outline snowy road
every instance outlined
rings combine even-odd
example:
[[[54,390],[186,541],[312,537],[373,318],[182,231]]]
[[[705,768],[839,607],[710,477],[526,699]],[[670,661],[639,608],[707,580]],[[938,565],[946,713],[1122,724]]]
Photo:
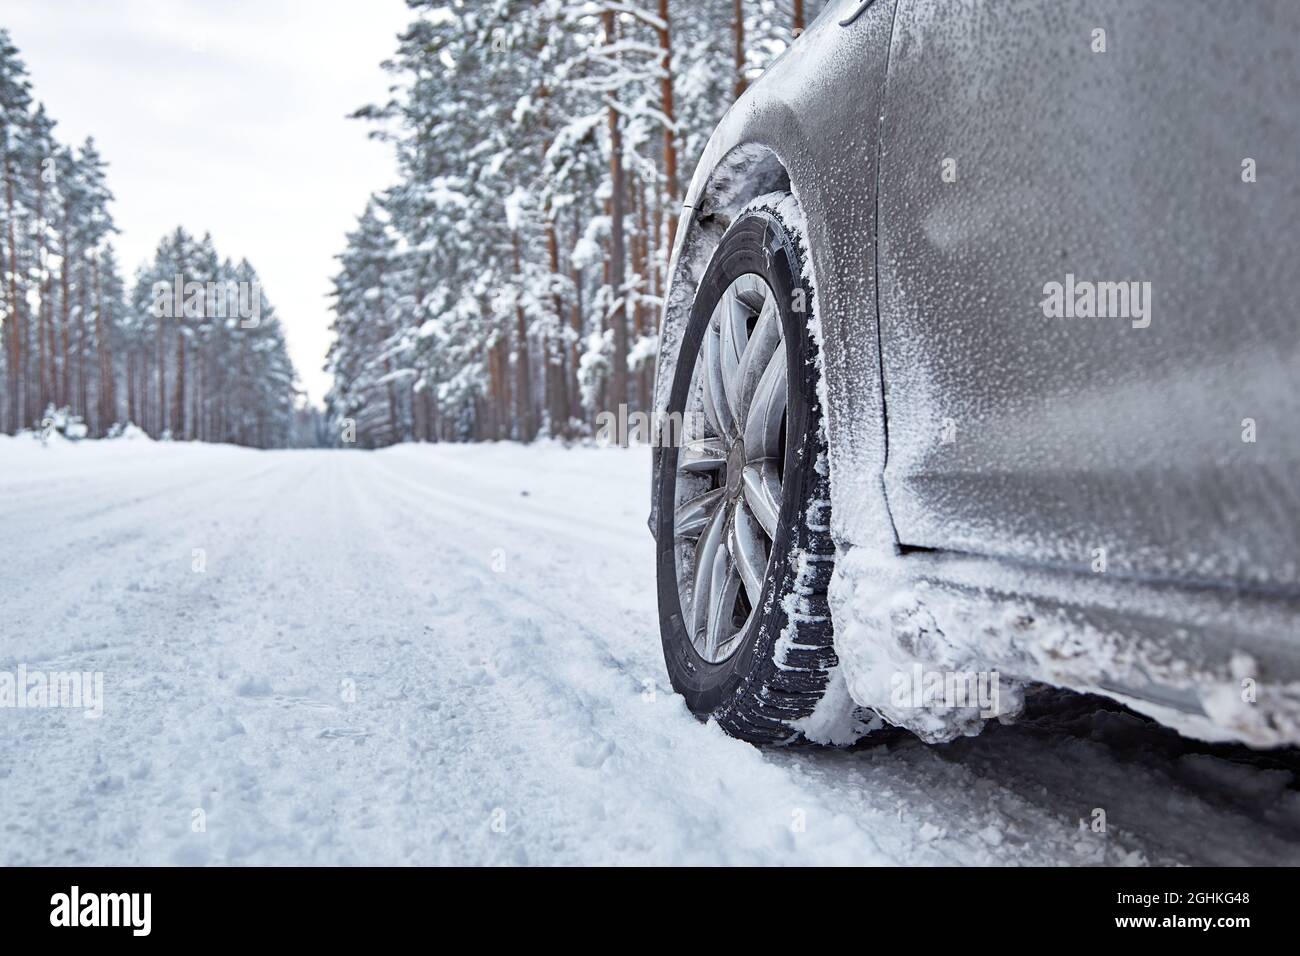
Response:
[[[644,522],[648,482],[645,452],[508,446],[402,447],[382,452],[275,452],[117,441],[42,449],[34,440],[0,438],[0,669],[103,671],[104,715],[96,721],[73,709],[0,709],[0,864],[490,863],[1300,863],[1300,801],[1293,753],[1253,758],[1245,749],[1196,746],[1080,697],[1043,698],[1034,718],[938,749],[900,738],[847,751],[760,751],[695,721],[666,686],[654,611],[651,544]],[[1096,807],[1106,810],[1107,833],[1088,829]]]

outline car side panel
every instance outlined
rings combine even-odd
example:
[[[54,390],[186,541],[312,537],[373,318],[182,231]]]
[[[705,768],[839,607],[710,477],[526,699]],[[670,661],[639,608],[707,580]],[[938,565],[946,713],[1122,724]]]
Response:
[[[1300,589],[1300,324],[1293,287],[1300,262],[1300,4],[1268,0],[1239,4],[1205,0],[1097,0],[1067,4],[1035,0],[900,0],[892,46],[882,141],[880,299],[888,435],[887,498],[901,543],[1151,579]],[[1069,274],[1078,281],[1150,283],[1149,326],[1140,318],[1048,318],[1043,309],[1050,282],[1066,283]],[[1256,182],[1242,181],[1246,159],[1256,162]]]

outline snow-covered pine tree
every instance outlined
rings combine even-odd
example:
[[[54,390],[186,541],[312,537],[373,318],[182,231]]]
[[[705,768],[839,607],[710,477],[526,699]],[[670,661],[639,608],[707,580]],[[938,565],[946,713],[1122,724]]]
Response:
[[[401,422],[391,375],[398,262],[397,245],[378,200],[372,198],[347,240],[347,249],[339,256],[340,270],[333,279],[334,342],[328,355],[326,369],[334,376],[334,385],[326,401],[334,419],[355,421],[356,441],[363,447],[376,447],[400,440]]]
[[[634,409],[648,406],[659,312],[684,181],[741,80],[750,81],[822,4],[816,0],[743,0],[711,0],[482,0],[476,3],[418,0],[410,4],[415,16],[386,67],[394,78],[392,100],[357,111],[398,151],[400,182],[371,201],[379,221],[351,233],[336,283],[335,344],[328,367],[337,377],[329,408],[335,430],[343,419],[356,420],[361,444],[382,444],[413,436],[426,439],[530,438],[536,434],[573,435],[590,430],[596,412],[626,402]],[[384,235],[382,286],[364,263]],[[385,302],[378,311],[367,292]],[[745,37],[737,60],[736,36]]]
[[[90,138],[76,150],[58,142],[53,118],[33,97],[25,66],[8,33],[0,28],[0,345],[0,428],[10,432],[38,425],[48,410],[62,409],[86,422],[91,435],[102,435],[129,421],[159,434],[269,446],[287,443],[294,436],[296,385],[279,321],[265,296],[258,297],[260,321],[246,327],[238,315],[258,277],[250,264],[220,264],[211,238],[196,240],[180,229],[160,242],[153,261],[139,270],[129,302],[111,237],[114,233],[107,165]],[[155,315],[154,282],[171,287],[176,276],[203,284],[205,291],[190,313],[171,318]]]
[[[120,361],[127,394],[127,417],[154,436],[227,442],[258,447],[283,447],[293,435],[297,388],[280,323],[254,268],[245,259],[236,264],[220,258],[210,235],[197,240],[180,226],[159,242],[152,262],[137,272],[128,317],[119,324]]]
[[[24,426],[30,417],[26,399],[26,292],[19,241],[24,232],[23,225],[29,216],[23,171],[30,157],[30,123],[31,89],[26,69],[6,30],[0,29],[0,173],[3,177],[3,195],[0,199],[0,214],[3,218],[0,240],[0,272],[5,280],[0,285],[4,308],[4,331],[6,427],[12,431]]]

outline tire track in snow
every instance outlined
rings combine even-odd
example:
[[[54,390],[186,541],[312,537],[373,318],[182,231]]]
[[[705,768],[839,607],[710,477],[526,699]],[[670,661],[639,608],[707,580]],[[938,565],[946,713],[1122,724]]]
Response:
[[[539,628],[546,638],[528,647],[529,655],[522,663],[510,660],[516,648],[497,642],[488,647],[499,657],[485,661],[486,668],[512,687],[493,697],[525,705],[477,718],[481,726],[502,723],[495,746],[517,726],[532,727],[528,740],[543,734],[566,745],[536,766],[537,781],[555,780],[545,798],[548,816],[563,812],[566,801],[584,805],[584,791],[606,796],[587,815],[606,822],[592,831],[590,821],[582,826],[588,860],[608,858],[610,848],[628,840],[626,820],[612,820],[608,804],[640,808],[656,822],[637,826],[637,841],[626,862],[659,862],[687,859],[703,862],[750,862],[774,853],[790,862],[883,862],[873,837],[825,806],[766,762],[759,751],[722,736],[715,727],[704,727],[686,712],[679,698],[666,691],[652,616],[639,633],[628,634],[625,619],[612,633],[623,633],[639,659],[654,654],[653,673],[661,684],[654,705],[641,701],[641,687],[626,676],[634,667],[612,668],[620,656],[595,630],[576,620],[574,596],[563,592],[563,584],[590,595],[589,580],[550,576],[523,579],[517,569],[512,577],[479,575],[473,593],[503,593],[509,599],[472,608],[462,626],[525,634]],[[425,510],[431,522],[456,524],[454,547],[463,566],[484,568],[492,545],[521,534],[544,535],[544,530],[527,520],[488,532],[479,521],[440,509],[421,493],[420,483],[389,474],[390,488],[406,507]],[[802,833],[791,827],[796,810],[807,825]],[[555,547],[545,535],[537,541],[544,553]],[[566,776],[574,780],[567,797],[561,783]],[[648,535],[639,545],[649,564]],[[684,822],[692,839],[681,833]]]

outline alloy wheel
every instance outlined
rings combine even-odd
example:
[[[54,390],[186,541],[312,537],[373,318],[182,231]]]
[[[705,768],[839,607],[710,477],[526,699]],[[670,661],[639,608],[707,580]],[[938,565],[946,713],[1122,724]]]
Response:
[[[788,378],[782,320],[773,292],[763,278],[751,272],[734,280],[715,306],[696,359],[686,419],[700,433],[687,435],[678,458],[674,528],[679,588],[686,627],[696,651],[708,663],[721,663],[737,651],[760,602],[779,519],[782,499]]]

